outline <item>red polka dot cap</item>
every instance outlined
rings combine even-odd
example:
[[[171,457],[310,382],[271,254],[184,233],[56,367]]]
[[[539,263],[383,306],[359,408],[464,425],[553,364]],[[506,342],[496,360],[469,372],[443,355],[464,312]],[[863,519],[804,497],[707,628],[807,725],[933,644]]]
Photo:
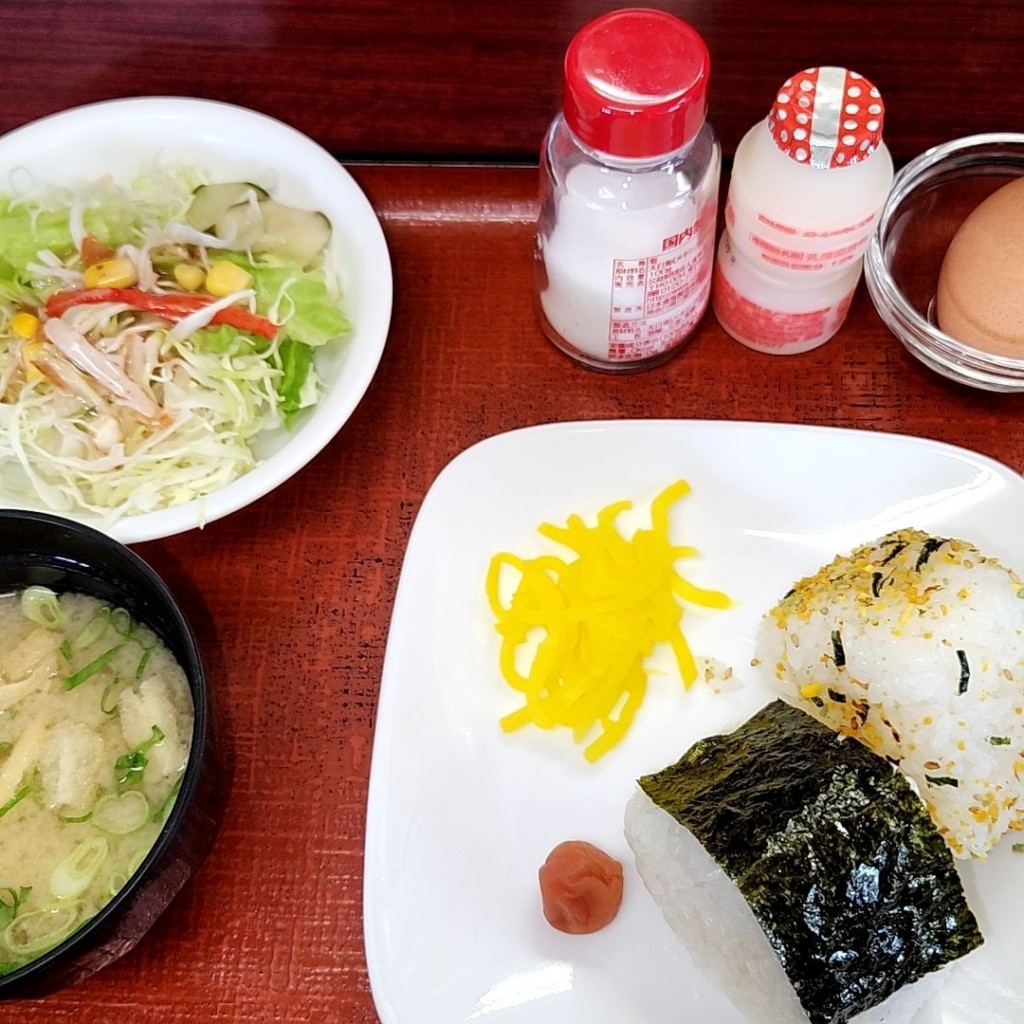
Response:
[[[881,143],[884,107],[879,91],[863,76],[843,68],[822,67],[804,70],[786,81],[778,93],[768,120],[770,133],[778,148],[792,159],[819,169],[843,167],[866,159]]]

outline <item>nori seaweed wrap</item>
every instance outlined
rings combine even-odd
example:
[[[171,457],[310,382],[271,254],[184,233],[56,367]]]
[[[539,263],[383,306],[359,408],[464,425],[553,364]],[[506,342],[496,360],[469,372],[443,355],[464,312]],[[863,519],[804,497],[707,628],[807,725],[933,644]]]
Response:
[[[843,739],[801,710],[774,700],[733,733],[699,740],[676,764],[638,780],[647,797],[692,833],[738,888],[767,937],[812,1024],[839,1024],[884,1000],[898,989],[972,950],[983,940],[966,901],[951,853],[907,780],[886,761],[858,743]]]

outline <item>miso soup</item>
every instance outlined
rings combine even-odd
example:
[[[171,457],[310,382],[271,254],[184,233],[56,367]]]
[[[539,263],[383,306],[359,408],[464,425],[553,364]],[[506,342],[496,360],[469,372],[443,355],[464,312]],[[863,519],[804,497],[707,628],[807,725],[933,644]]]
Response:
[[[82,594],[57,595],[45,588],[36,587],[0,597],[0,974],[9,973],[60,943],[97,913],[123,887],[151,849],[174,802],[189,757],[194,719],[190,689],[182,668],[156,635],[121,609]]]

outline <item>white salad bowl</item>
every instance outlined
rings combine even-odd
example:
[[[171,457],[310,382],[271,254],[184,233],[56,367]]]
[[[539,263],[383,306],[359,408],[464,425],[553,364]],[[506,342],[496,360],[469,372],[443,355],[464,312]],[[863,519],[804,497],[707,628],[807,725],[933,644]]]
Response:
[[[108,176],[127,186],[149,165],[199,169],[212,181],[249,181],[261,185],[282,203],[322,211],[333,227],[326,259],[341,285],[341,306],[353,328],[339,346],[326,346],[316,353],[316,367],[325,387],[318,404],[300,414],[291,428],[260,439],[256,467],[202,498],[159,510],[105,520],[83,512],[53,510],[10,494],[0,479],[0,507],[32,508],[61,514],[97,528],[123,543],[138,543],[166,537],[208,524],[254,502],[291,477],[324,448],[351,416],[376,372],[389,330],[393,288],[390,258],[382,229],[370,202],[347,171],[323,148],[290,126],[255,111],[219,102],[191,98],[157,97],[104,101],[48,116],[0,137],[0,195],[18,194],[36,186],[76,186]]]

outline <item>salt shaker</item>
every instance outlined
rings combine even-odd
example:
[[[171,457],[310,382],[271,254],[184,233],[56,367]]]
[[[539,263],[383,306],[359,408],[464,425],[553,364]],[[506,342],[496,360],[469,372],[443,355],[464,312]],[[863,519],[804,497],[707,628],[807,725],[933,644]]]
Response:
[[[545,334],[559,349],[587,367],[614,372],[638,370],[667,360],[686,342],[706,310],[710,296],[721,158],[719,144],[706,115],[710,60],[704,40],[689,24],[665,12],[633,7],[610,12],[585,25],[571,41],[564,61],[564,107],[547,131],[541,155],[541,210],[537,234],[537,292],[540,318]]]
[[[884,107],[879,91],[861,75],[843,68],[823,67],[804,70],[783,83],[767,118],[750,129],[737,147],[726,204],[725,225],[716,262],[712,302],[722,328],[748,347],[777,354],[793,354],[813,349],[830,339],[843,323],[861,275],[862,258],[893,181],[893,161],[882,139]]]

